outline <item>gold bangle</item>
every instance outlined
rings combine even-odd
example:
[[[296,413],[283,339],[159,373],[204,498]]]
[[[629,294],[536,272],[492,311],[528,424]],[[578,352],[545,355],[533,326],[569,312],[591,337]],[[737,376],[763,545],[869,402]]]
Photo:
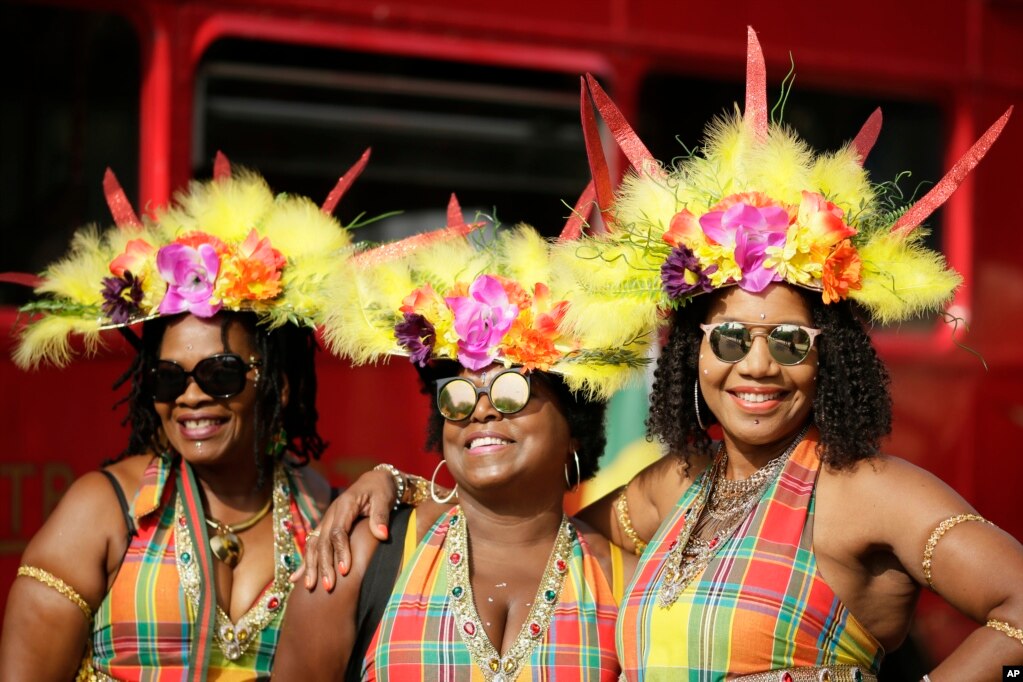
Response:
[[[17,576],[23,576],[32,578],[56,591],[73,603],[82,611],[87,621],[92,621],[92,609],[76,590],[63,581],[46,570],[32,566],[22,566],[17,570]]]
[[[970,513],[964,513],[949,517],[938,524],[929,537],[924,550],[922,565],[925,578],[930,589],[935,590],[932,578],[932,566],[933,554],[937,544],[948,531],[959,524],[968,521],[979,521],[990,525],[994,525],[982,517],[978,515]]]
[[[987,620],[986,626],[1003,633],[1008,636],[1017,640],[1023,645],[1023,630],[1015,627],[1006,622],[994,619]]]
[[[429,481],[419,476],[407,475],[406,499],[401,502],[414,507],[417,507],[429,497]]]
[[[628,508],[627,493],[628,486],[626,485],[618,496],[614,504],[617,518],[620,527],[625,536],[634,544],[634,554],[638,556],[644,551],[648,543],[640,538],[631,521]]]

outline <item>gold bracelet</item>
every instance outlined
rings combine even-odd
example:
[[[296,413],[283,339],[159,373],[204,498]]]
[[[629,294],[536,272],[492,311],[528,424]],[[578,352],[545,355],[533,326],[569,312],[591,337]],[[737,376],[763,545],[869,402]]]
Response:
[[[429,481],[421,477],[407,474],[406,499],[401,502],[414,507],[417,507],[429,497]]]
[[[56,591],[73,603],[82,611],[87,621],[92,621],[92,609],[76,590],[63,581],[46,570],[32,566],[22,565],[17,572],[17,576],[23,576],[32,578]]]
[[[1023,645],[1023,630],[1015,627],[1003,621],[991,619],[986,624],[986,626],[1003,633],[1008,636],[1017,640]]]
[[[627,493],[628,486],[626,485],[622,490],[614,503],[617,519],[620,527],[625,536],[634,544],[634,554],[638,556],[644,551],[648,543],[640,538],[631,521],[628,508]]]
[[[990,525],[994,525],[982,517],[978,515],[970,513],[965,513],[952,516],[944,520],[934,529],[929,537],[924,550],[922,565],[925,578],[930,589],[935,590],[932,578],[932,566],[933,554],[937,544],[948,531],[961,523],[968,521],[979,521]]]

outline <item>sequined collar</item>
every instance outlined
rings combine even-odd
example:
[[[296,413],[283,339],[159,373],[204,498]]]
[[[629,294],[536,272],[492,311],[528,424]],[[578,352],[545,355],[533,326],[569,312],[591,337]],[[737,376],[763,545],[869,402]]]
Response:
[[[502,657],[485,632],[476,608],[470,579],[469,554],[466,523],[460,508],[456,508],[451,518],[445,544],[448,550],[447,563],[447,579],[450,606],[455,615],[458,630],[472,657],[488,682],[509,682],[517,678],[523,664],[547,632],[567,574],[572,547],[577,538],[577,533],[564,514],[550,556],[528,615],[516,639]]]

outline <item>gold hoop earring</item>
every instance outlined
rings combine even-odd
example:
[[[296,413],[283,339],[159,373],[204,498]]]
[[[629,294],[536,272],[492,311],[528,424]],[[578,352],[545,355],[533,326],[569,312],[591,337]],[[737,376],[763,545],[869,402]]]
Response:
[[[570,479],[568,463],[566,461],[564,473],[566,484],[570,492],[571,491],[576,491],[581,483],[581,472],[579,459],[577,451],[573,449],[573,455],[575,463],[576,473],[576,483],[574,487],[573,486]]]
[[[444,504],[449,502],[454,498],[457,493],[457,484],[446,497],[440,498],[436,491],[435,479],[441,467],[446,464],[446,460],[441,459],[431,477],[430,482],[430,496],[433,501],[439,504]]]

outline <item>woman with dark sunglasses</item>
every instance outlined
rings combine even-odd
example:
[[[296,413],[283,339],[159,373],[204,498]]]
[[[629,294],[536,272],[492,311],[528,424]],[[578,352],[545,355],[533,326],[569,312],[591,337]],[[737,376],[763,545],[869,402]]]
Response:
[[[565,516],[564,493],[595,474],[605,441],[603,419],[607,395],[642,367],[646,342],[610,349],[594,345],[586,336],[571,336],[559,325],[566,307],[559,288],[546,265],[547,246],[533,231],[523,228],[489,248],[475,249],[470,238],[417,251],[403,261],[342,272],[334,300],[348,302],[332,310],[326,331],[332,347],[357,362],[371,361],[386,353],[410,355],[419,368],[425,391],[434,398],[427,445],[439,450],[457,488],[440,493],[431,479],[405,532],[391,524],[391,545],[379,545],[363,522],[353,532],[353,562],[334,590],[298,591],[292,596],[273,673],[282,679],[451,680],[618,680],[619,671],[612,634],[621,587],[634,561],[588,527]],[[390,468],[383,473],[409,492],[415,486]],[[394,290],[391,282],[410,282],[414,289]]]
[[[305,466],[326,448],[317,431],[314,327],[320,320],[323,299],[317,288],[327,256],[348,249],[348,233],[329,215],[340,192],[321,210],[307,199],[293,195],[275,197],[260,176],[245,172],[232,176],[225,158],[218,157],[213,181],[194,184],[152,219],[139,220],[111,176],[105,185],[118,227],[100,235],[84,231],[67,258],[50,269],[38,291],[48,297],[27,310],[42,313],[23,330],[15,358],[22,366],[65,361],[72,332],[96,341],[102,329],[119,328],[135,343],[138,354],[119,384],[128,383],[129,446],[115,461],[75,482],[28,546],[7,603],[0,654],[0,679],[12,680],[108,680],[248,680],[268,678],[294,570],[331,494],[326,481]],[[141,321],[141,339],[126,327]]]

